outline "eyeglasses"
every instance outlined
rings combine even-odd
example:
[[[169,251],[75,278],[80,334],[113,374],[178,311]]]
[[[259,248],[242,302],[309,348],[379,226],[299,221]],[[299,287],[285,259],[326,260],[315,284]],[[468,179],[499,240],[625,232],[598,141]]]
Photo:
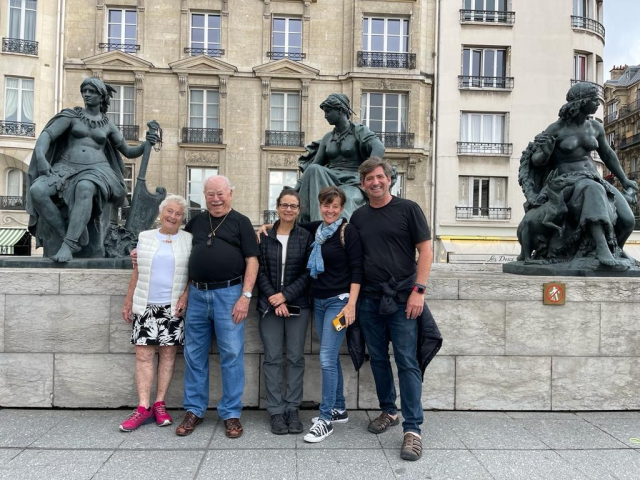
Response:
[[[278,205],[278,207],[283,209],[284,210],[290,209],[294,211],[299,209],[300,206],[297,204],[290,204],[282,203]]]

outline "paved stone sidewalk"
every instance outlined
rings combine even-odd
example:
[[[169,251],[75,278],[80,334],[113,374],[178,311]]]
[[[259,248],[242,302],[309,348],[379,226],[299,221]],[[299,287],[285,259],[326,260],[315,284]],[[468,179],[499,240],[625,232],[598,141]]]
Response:
[[[378,436],[366,432],[367,422],[379,412],[352,411],[349,424],[335,425],[334,435],[319,444],[306,444],[302,435],[275,436],[269,432],[267,413],[263,411],[244,411],[242,419],[246,433],[238,440],[228,440],[215,411],[208,412],[204,423],[188,438],[175,437],[174,427],[159,428],[149,424],[132,433],[121,433],[117,426],[130,413],[122,410],[67,410],[63,411],[0,409],[0,479],[30,480],[121,479],[288,479],[434,479],[441,480],[508,479],[575,480],[639,479],[640,475],[640,444],[631,440],[640,436],[640,412],[598,413],[452,412],[426,412],[423,439],[425,450],[421,461],[407,462],[400,459],[401,426]],[[317,411],[301,411],[301,418],[307,426]],[[183,412],[173,411],[174,420],[180,422]]]

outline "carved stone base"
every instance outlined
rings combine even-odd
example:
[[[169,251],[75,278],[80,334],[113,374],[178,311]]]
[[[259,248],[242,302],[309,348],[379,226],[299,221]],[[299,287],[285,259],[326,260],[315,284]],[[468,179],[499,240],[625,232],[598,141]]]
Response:
[[[519,275],[544,276],[564,276],[587,277],[640,277],[640,268],[635,260],[629,259],[619,259],[620,265],[610,267],[603,265],[595,258],[581,258],[570,262],[550,264],[518,261],[507,263],[503,265],[503,272]]]
[[[83,258],[77,259],[75,258],[68,262],[64,263],[55,262],[48,258],[44,257],[5,257],[0,259],[0,267],[7,268],[51,268],[80,269],[131,269],[132,266],[130,257],[118,258]]]

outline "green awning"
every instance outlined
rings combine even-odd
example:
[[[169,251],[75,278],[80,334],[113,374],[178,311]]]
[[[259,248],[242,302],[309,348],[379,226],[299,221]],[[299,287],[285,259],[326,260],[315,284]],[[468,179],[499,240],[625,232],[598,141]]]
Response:
[[[0,229],[0,247],[12,247],[23,237],[26,232],[26,229]]]

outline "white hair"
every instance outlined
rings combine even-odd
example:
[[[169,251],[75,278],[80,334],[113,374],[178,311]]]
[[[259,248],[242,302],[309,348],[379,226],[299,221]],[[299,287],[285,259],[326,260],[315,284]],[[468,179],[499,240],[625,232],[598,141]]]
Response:
[[[182,196],[174,194],[170,194],[159,204],[159,213],[161,213],[167,205],[169,203],[174,203],[178,205],[183,209],[183,213],[186,213],[187,209],[187,202]]]
[[[226,183],[230,191],[234,190],[234,188],[229,179],[229,178],[223,175],[212,175],[208,177],[204,180],[203,187],[203,192],[206,192],[206,188],[209,182],[215,179],[219,178],[223,179]]]

